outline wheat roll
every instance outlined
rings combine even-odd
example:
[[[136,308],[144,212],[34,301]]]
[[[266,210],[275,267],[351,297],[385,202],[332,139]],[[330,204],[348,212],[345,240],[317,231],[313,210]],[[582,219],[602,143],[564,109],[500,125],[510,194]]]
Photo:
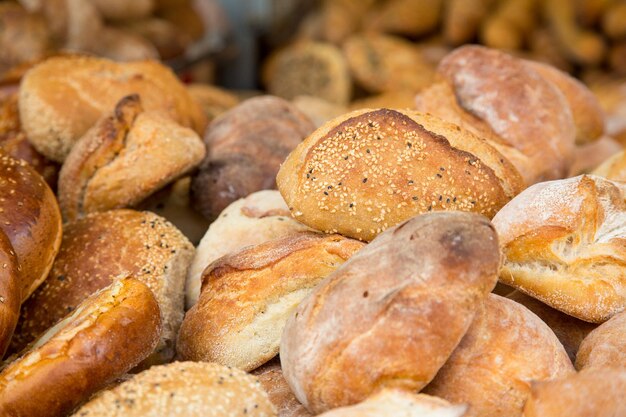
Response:
[[[16,254],[8,238],[0,228],[0,358],[2,358],[9,344],[18,320],[21,301],[21,293],[19,285],[19,266]]]
[[[386,231],[361,250],[318,285],[315,289],[298,307],[288,321],[281,339],[280,358],[285,377],[299,401],[314,413],[360,402],[377,390],[386,387],[418,391],[429,383],[463,337],[484,297],[494,288],[500,261],[497,236],[493,227],[487,219],[476,214],[459,212],[440,212],[417,216]]]
[[[122,415],[126,417],[210,417],[233,416],[268,417],[276,416],[274,408],[260,385],[259,381],[242,371],[211,363],[175,362],[165,365],[155,366],[136,375],[114,388],[101,392],[73,414],[74,417],[116,417]]]
[[[0,414],[8,416],[65,416],[75,407],[115,378],[127,372],[150,354],[158,342],[161,326],[158,304],[149,288],[144,284],[132,278],[124,278],[97,292],[84,301],[70,314],[35,341],[23,355],[8,364],[0,373]]]
[[[384,230],[417,214],[442,210],[472,211],[491,217],[524,187],[521,177],[511,163],[485,141],[462,129],[432,116],[404,110],[377,109],[373,110],[365,109],[346,114],[327,123],[312,134],[289,155],[278,173],[277,179],[278,187],[296,219],[312,228],[329,233],[336,233],[368,241]]]
[[[580,345],[576,358],[575,365],[578,370],[593,367],[603,367],[626,368],[626,312],[622,311],[590,332]]]
[[[292,392],[283,375],[279,359],[275,359],[254,370],[252,373],[259,381],[264,390],[266,391],[270,400],[276,409],[278,417],[312,417],[313,415],[307,411],[305,407],[300,403]]]

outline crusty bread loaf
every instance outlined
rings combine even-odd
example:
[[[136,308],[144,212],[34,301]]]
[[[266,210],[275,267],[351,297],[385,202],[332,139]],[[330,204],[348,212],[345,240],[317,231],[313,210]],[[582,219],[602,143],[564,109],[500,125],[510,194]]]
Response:
[[[196,249],[194,258],[189,268],[186,284],[186,305],[187,309],[191,308],[199,299],[203,271],[211,263],[221,257],[237,251],[247,246],[256,245],[297,232],[310,229],[290,217],[288,208],[279,192],[275,190],[262,190],[254,193],[229,205],[210,226]]]
[[[157,344],[161,328],[158,305],[150,289],[144,284],[132,278],[124,278],[99,291],[81,303],[74,312],[70,314],[40,337],[22,356],[7,365],[0,373],[0,414],[4,416],[40,416],[61,417],[66,415],[75,407],[115,378],[127,372],[150,354]]]
[[[106,59],[91,57],[64,56],[51,58],[38,65],[28,72],[22,81],[19,100],[20,116],[24,131],[37,149],[48,158],[58,161],[63,161],[76,141],[99,119],[113,110],[117,101],[130,94],[140,94],[145,110],[163,111],[174,120],[184,126],[192,128],[199,134],[203,133],[206,123],[206,119],[200,107],[191,97],[184,87],[170,70],[161,64],[153,61],[144,61],[125,63],[117,63]]]
[[[360,402],[380,388],[389,387],[418,391],[429,383],[463,337],[484,297],[494,288],[500,260],[497,235],[487,219],[476,214],[459,212],[440,212],[417,216],[383,233],[320,283],[309,297],[302,302],[288,321],[281,339],[280,358],[285,377],[299,401],[314,413]]]
[[[126,417],[188,417],[231,416],[268,417],[276,416],[274,408],[257,380],[241,371],[211,363],[177,362],[169,364],[157,366],[138,374],[114,388],[100,393],[74,413],[73,417],[116,417],[122,415]]]
[[[278,187],[296,219],[318,230],[330,233],[339,233],[359,239],[370,240],[387,228],[420,213],[441,210],[473,211],[491,217],[524,187],[518,172],[502,155],[486,142],[467,131],[429,115],[415,113],[408,110],[366,109],[346,114],[327,123],[312,134],[290,154],[282,166],[277,177]]]
[[[599,323],[606,320],[626,307],[626,271],[624,267],[626,234],[626,204],[624,200],[625,185],[598,177],[584,175],[579,177],[536,184],[524,191],[503,208],[492,220],[498,231],[506,261],[500,273],[500,280],[557,309],[582,320]]]
[[[71,221],[90,213],[133,206],[178,177],[182,176],[200,163],[205,154],[205,148],[200,138],[193,130],[181,126],[161,113],[144,111],[140,97],[135,94],[121,99],[111,114],[99,120],[74,146],[64,162],[59,179],[59,201],[64,220]]]
[[[383,416],[406,417],[461,417],[466,415],[467,405],[453,405],[442,399],[424,394],[417,394],[400,389],[386,388],[369,397],[362,402],[355,405],[337,408],[326,412],[320,415],[320,417],[378,417]]]
[[[207,154],[192,182],[192,196],[195,207],[211,221],[231,203],[256,191],[276,188],[276,175],[280,165],[291,151],[314,129],[313,123],[292,104],[278,97],[262,96],[249,99],[220,116],[211,123],[204,138],[207,149]]]
[[[17,255],[20,266],[20,273],[19,284],[21,295],[21,300],[25,300],[45,279],[50,269],[61,244],[62,228],[60,211],[53,193],[40,175],[24,161],[11,158],[0,151],[0,228],[8,237]]]
[[[281,335],[286,322],[297,306],[313,289],[318,283],[365,245],[361,242],[336,235],[326,235],[313,232],[302,232],[246,248],[221,258],[210,264],[202,273],[202,288],[198,302],[186,313],[177,339],[177,352],[180,359],[213,362],[250,371],[255,369],[271,359],[278,353]]]
[[[524,417],[565,417],[620,416],[626,415],[626,403],[624,399],[624,392],[626,388],[626,370],[622,369],[600,368],[592,368],[562,379],[533,384],[532,394],[524,408]]]
[[[471,131],[499,145],[499,149],[519,170],[527,184],[565,177],[572,162],[576,130],[571,110],[566,99],[558,88],[521,60],[499,51],[478,46],[464,46],[453,51],[442,60],[437,70],[440,80],[417,97],[417,111],[431,113]]]
[[[582,342],[576,358],[575,364],[577,369],[581,369],[593,367],[605,367],[626,368],[626,311],[617,314],[610,319],[593,330]]]
[[[592,330],[597,327],[595,324],[589,323],[568,315],[547,305],[536,299],[516,290],[505,297],[521,304],[535,314],[550,327],[563,346],[573,364],[576,359],[576,355],[582,342]]]
[[[312,417],[312,414],[308,412],[304,406],[300,403],[292,392],[282,373],[279,360],[276,359],[269,362],[252,372],[252,374],[257,378],[268,395],[270,400],[277,411],[277,417]]]
[[[434,379],[424,391],[429,394],[439,396],[453,403],[467,403],[470,407],[465,417],[512,417],[521,416],[523,406],[530,393],[531,381],[548,380],[569,375],[575,372],[572,364],[560,342],[548,326],[529,310],[520,304],[491,293],[474,319],[473,323],[456,349]]]
[[[193,254],[193,247],[181,233],[168,222],[153,213],[128,210],[114,210],[102,213],[95,213],[77,221],[66,224],[61,249],[46,280],[23,306],[17,332],[12,342],[12,347],[15,352],[42,333],[68,312],[74,310],[81,301],[94,292],[108,285],[119,276],[130,275],[148,285],[159,303],[163,324],[162,337],[155,352],[149,359],[149,363],[166,361],[172,358],[175,350],[175,338],[184,314],[184,279]]]
[[[0,228],[0,358],[3,357],[12,336],[18,320],[21,301],[21,293],[19,283],[19,266],[17,257],[13,248],[8,238]]]

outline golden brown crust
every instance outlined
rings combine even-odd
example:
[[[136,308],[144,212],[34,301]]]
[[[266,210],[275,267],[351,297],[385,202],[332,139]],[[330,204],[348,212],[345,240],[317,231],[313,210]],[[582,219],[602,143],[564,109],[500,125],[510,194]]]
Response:
[[[152,213],[129,210],[114,210],[103,213],[95,213],[77,221],[66,224],[65,231],[61,248],[48,277],[42,285],[24,304],[17,332],[12,342],[12,351],[18,351],[70,311],[74,310],[85,297],[108,285],[119,276],[130,275],[147,284],[154,292],[160,307],[164,325],[162,337],[156,352],[150,359],[156,362],[168,360],[173,356],[175,337],[183,317],[184,281],[188,265],[193,255],[193,247],[185,237],[167,221]]]
[[[200,104],[206,115],[209,122],[213,120],[218,116],[239,104],[239,98],[234,94],[224,89],[212,85],[204,84],[191,84],[187,86],[187,90],[194,100],[195,100]]]
[[[369,30],[386,33],[394,33],[412,36],[417,36],[425,34],[431,31],[437,27],[443,7],[443,0],[392,0],[377,4],[369,13],[364,25]]]
[[[383,230],[417,214],[438,210],[457,210],[478,212],[490,218],[523,188],[522,181],[514,167],[492,147],[483,140],[466,131],[432,116],[419,114],[408,110],[366,109],[346,114],[327,123],[312,134],[292,152],[283,164],[277,176],[278,187],[296,219],[315,229],[330,233],[339,233],[359,239],[370,240]]]
[[[110,381],[128,371],[150,354],[158,342],[161,329],[158,304],[149,288],[133,278],[120,280],[88,298],[70,315],[35,342],[29,350],[2,370],[0,374],[0,411],[2,415],[21,416],[49,415],[54,416],[64,415]]]
[[[18,320],[21,301],[21,293],[19,285],[19,266],[16,254],[8,238],[0,228],[0,358],[3,357],[11,339]]]
[[[312,121],[316,128],[321,126],[329,120],[348,112],[347,108],[345,106],[336,104],[320,98],[311,96],[296,96],[291,102],[304,114]]]
[[[576,358],[575,366],[579,370],[592,367],[601,367],[626,368],[626,312],[622,312],[617,314],[610,319],[593,330],[582,342]]]
[[[592,174],[606,178],[613,181],[619,181],[626,182],[626,151],[622,150],[606,160],[592,172]]]
[[[170,364],[154,367],[107,391],[103,391],[73,414],[74,417],[114,417],[122,415],[126,417],[188,417],[227,416],[276,417],[274,408],[257,380],[244,372],[212,363],[176,362]]]
[[[473,323],[456,349],[434,379],[424,391],[429,394],[439,396],[453,403],[467,403],[470,407],[465,417],[507,417],[520,416],[524,404],[530,393],[531,381],[547,380],[574,374],[574,368],[561,344],[549,327],[525,307],[508,299],[491,293],[485,301],[484,305],[475,316]]]
[[[363,243],[337,235],[324,235],[312,232],[301,232],[244,249],[218,259],[206,268],[202,276],[202,288],[198,302],[188,311],[181,327],[177,343],[177,352],[181,359],[198,361],[215,362],[249,371],[255,369],[271,359],[278,353],[281,334],[286,321],[296,307],[313,289],[318,283],[365,245]]]
[[[21,299],[25,300],[45,279],[50,269],[61,244],[62,229],[60,211],[53,193],[40,175],[24,161],[13,159],[0,151],[0,228],[8,237],[17,255],[21,267],[19,284],[21,293]]]
[[[280,357],[285,377],[300,402],[315,413],[361,401],[379,388],[388,387],[418,391],[432,379],[465,334],[482,300],[494,288],[500,260],[497,237],[493,226],[481,215],[459,212],[438,212],[415,217],[383,233],[328,277],[301,303],[288,321],[281,340]]]
[[[278,417],[312,417],[312,414],[308,412],[304,406],[300,403],[292,392],[289,386],[283,376],[279,360],[275,359],[252,372],[252,375],[256,376],[263,388],[267,393],[271,402],[276,408]]]

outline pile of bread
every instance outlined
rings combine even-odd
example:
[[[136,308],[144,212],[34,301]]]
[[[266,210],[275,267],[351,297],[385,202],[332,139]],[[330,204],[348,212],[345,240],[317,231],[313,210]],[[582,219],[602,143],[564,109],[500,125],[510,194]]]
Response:
[[[154,61],[119,63],[98,57],[53,56],[28,70],[19,85],[0,88],[0,354],[6,353],[0,372],[0,415],[7,416],[389,416],[556,416],[625,415],[626,361],[626,220],[625,153],[615,154],[591,174],[568,177],[579,154],[603,135],[605,118],[597,99],[583,84],[559,70],[477,45],[452,50],[438,65],[434,79],[407,107],[361,108],[328,120],[311,101],[262,96],[244,100],[210,86],[183,86],[169,69]]]

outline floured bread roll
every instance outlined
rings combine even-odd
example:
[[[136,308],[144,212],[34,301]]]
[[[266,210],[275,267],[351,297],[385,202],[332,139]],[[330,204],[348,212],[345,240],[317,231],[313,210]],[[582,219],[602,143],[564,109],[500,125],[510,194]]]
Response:
[[[287,207],[279,192],[274,190],[265,190],[256,192],[229,205],[210,226],[197,248],[187,276],[186,287],[186,306],[189,310],[196,302],[200,293],[202,273],[207,266],[222,256],[235,252],[246,246],[255,245],[300,231],[310,230],[308,227],[291,218]]]
[[[506,261],[500,273],[501,281],[563,312],[586,321],[601,323],[626,307],[626,207],[624,200],[626,187],[623,183],[609,181],[600,177],[584,175],[563,180],[540,183],[528,188],[503,208],[492,220],[498,231]]]
[[[576,358],[576,366],[578,370],[591,367],[607,367],[626,368],[626,311],[622,311],[592,331],[582,342]]]

